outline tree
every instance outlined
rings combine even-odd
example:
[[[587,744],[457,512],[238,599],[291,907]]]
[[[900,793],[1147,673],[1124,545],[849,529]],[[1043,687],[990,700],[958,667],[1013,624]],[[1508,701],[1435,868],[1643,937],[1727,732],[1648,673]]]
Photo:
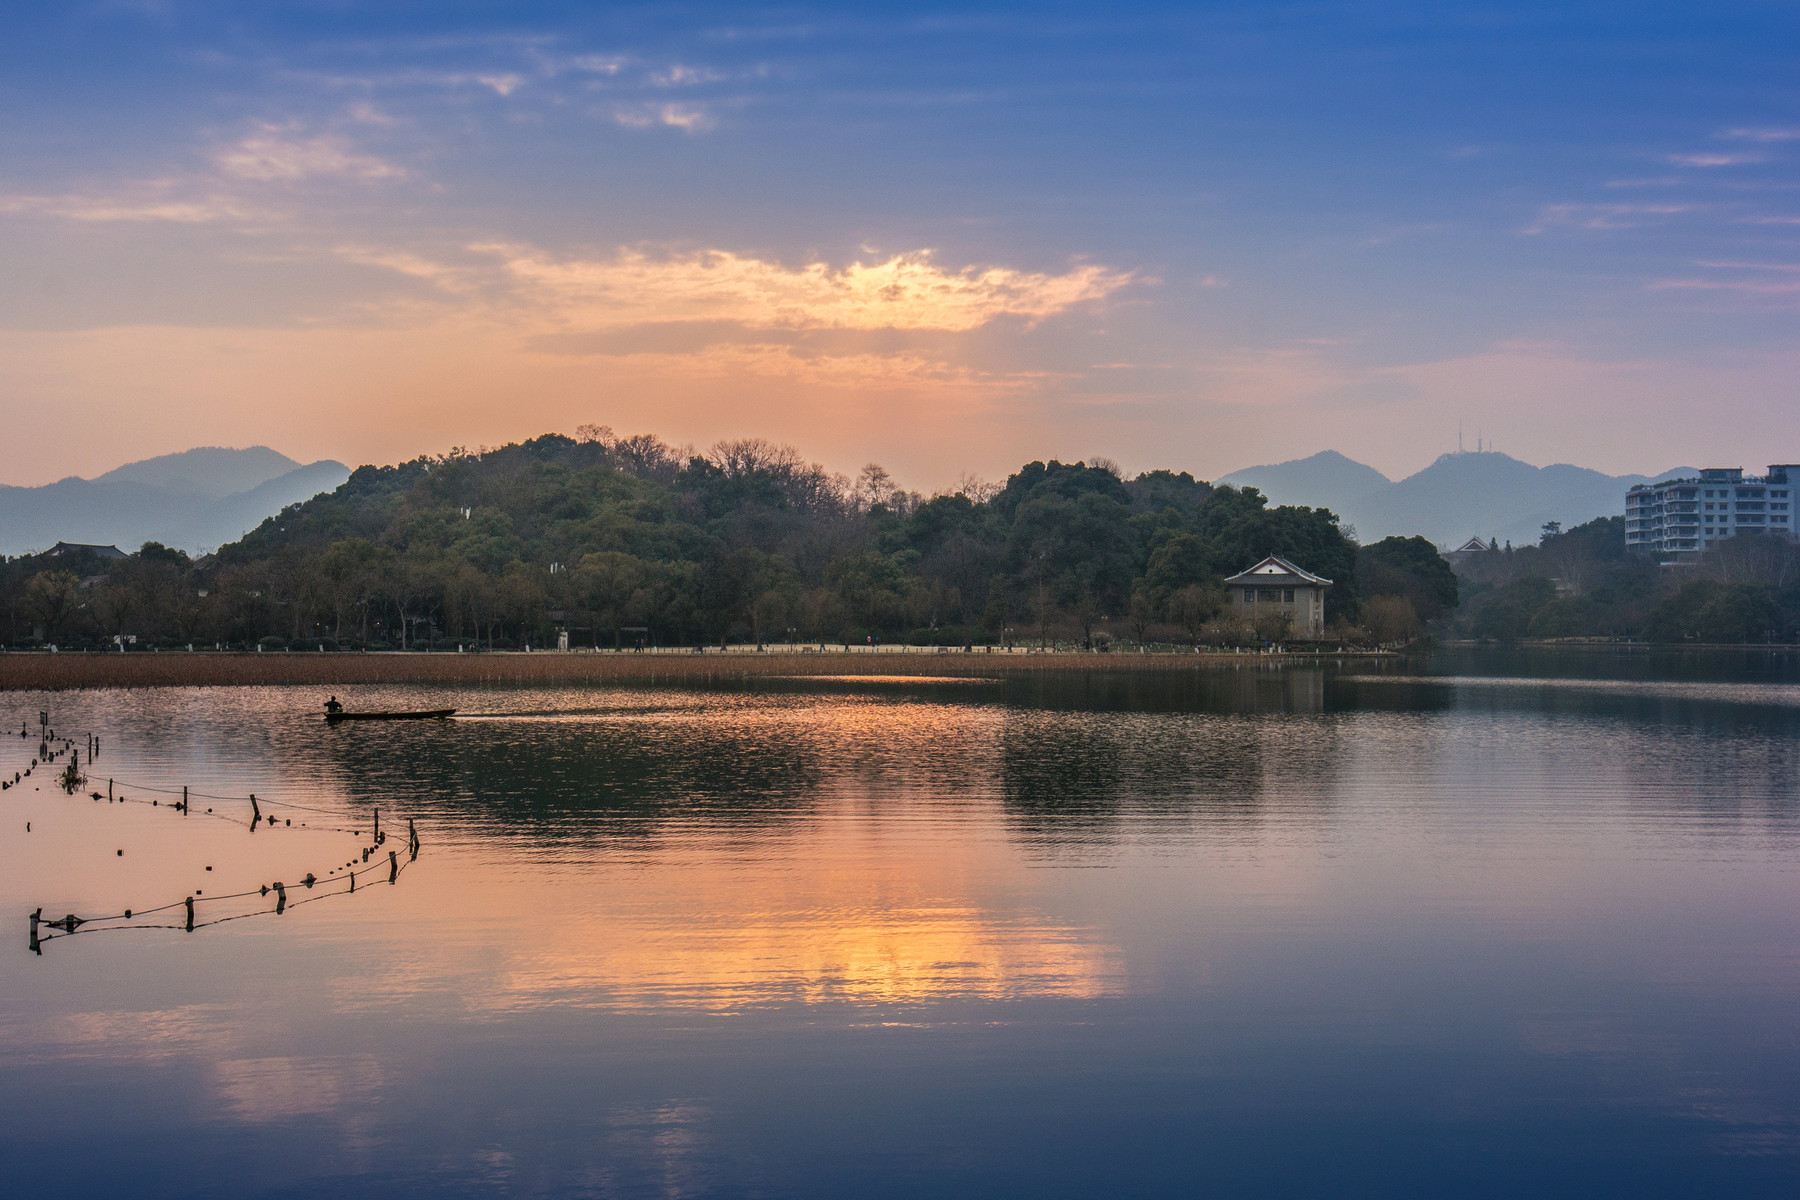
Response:
[[[1359,591],[1366,596],[1397,596],[1408,600],[1416,620],[1430,621],[1455,608],[1458,600],[1458,581],[1449,563],[1428,539],[1415,537],[1390,537],[1356,550],[1355,571]],[[1365,613],[1364,624],[1371,624]]]
[[[1199,641],[1203,630],[1226,606],[1226,596],[1222,586],[1215,583],[1202,584],[1189,584],[1174,591],[1169,598],[1168,614],[1183,630],[1191,641]]]
[[[1253,489],[1216,488],[1184,473],[1151,470],[1128,480],[1110,462],[1029,462],[995,489],[970,483],[953,493],[922,501],[877,466],[852,484],[784,447],[753,439],[721,443],[705,455],[595,425],[502,447],[453,450],[389,467],[361,467],[336,491],[293,505],[202,565],[153,543],[126,560],[39,557],[0,562],[0,592],[19,619],[46,613],[58,638],[125,630],[147,638],[252,643],[267,636],[386,640],[407,648],[433,630],[487,642],[538,637],[555,622],[651,625],[664,643],[771,636],[799,627],[818,635],[896,638],[929,626],[965,641],[1015,639],[1034,619],[1046,639],[1054,626],[1071,625],[1092,646],[1109,622],[1125,621],[1141,641],[1170,623],[1199,638],[1223,603],[1218,580],[1273,552],[1335,580],[1333,614],[1355,610],[1357,550],[1328,510],[1273,507]],[[70,572],[56,596],[28,598],[32,577],[47,571]]]
[[[1420,617],[1410,599],[1401,595],[1376,595],[1364,600],[1361,620],[1379,643],[1389,644],[1407,641],[1417,636],[1421,627]]]
[[[66,630],[68,622],[79,602],[79,581],[71,572],[56,570],[40,572],[30,577],[24,589],[24,608],[28,617],[45,631],[40,636],[48,640],[57,640]]]

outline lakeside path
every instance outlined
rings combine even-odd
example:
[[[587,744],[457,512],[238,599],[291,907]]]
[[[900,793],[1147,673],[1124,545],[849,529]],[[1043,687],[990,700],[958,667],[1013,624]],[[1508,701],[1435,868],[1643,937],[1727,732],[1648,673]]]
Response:
[[[1182,672],[1234,664],[1291,665],[1393,656],[1391,652],[1193,653],[970,652],[899,649],[892,651],[817,651],[599,652],[516,652],[232,653],[228,652],[0,653],[0,690],[160,687],[375,684],[594,684],[728,681],[752,677],[844,675],[944,677],[1020,676],[1046,672]]]

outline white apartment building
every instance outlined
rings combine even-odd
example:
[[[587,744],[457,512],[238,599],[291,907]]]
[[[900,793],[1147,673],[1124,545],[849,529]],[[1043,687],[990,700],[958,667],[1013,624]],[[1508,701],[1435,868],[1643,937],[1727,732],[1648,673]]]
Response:
[[[1697,478],[1680,478],[1631,487],[1626,498],[1626,541],[1628,546],[1672,561],[1695,555],[1719,541],[1742,534],[1767,533],[1795,539],[1800,529],[1795,520],[1794,496],[1800,489],[1800,464],[1771,465],[1764,476],[1746,476],[1741,468],[1704,468]]]

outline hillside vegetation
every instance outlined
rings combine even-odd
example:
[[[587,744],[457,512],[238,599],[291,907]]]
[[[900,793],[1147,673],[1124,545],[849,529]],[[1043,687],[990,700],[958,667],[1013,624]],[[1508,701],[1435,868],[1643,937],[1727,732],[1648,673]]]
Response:
[[[1592,520],[1567,531],[1547,525],[1538,545],[1478,555],[1458,565],[1463,575],[1463,604],[1448,626],[1459,635],[1489,640],[1608,638],[1674,643],[1792,642],[1800,639],[1800,545],[1766,535],[1739,536],[1719,544],[1697,560],[1667,567],[1626,549],[1623,516]]]
[[[956,644],[1042,641],[1095,646],[1115,640],[1243,643],[1288,637],[1289,629],[1233,627],[1218,580],[1276,553],[1336,581],[1328,603],[1334,639],[1402,638],[1455,603],[1455,579],[1425,541],[1397,539],[1358,550],[1327,509],[1270,506],[1257,490],[1217,487],[1165,469],[1127,479],[1107,463],[1030,462],[999,486],[974,485],[929,499],[897,487],[878,466],[849,481],[765,441],[724,442],[705,455],[677,451],[649,435],[623,438],[592,427],[579,434],[360,469],[335,491],[289,508],[200,565],[154,544],[121,564],[13,560],[0,575],[13,645],[40,639],[78,645],[122,635],[166,643],[284,641],[403,647],[442,641],[495,646],[548,643],[561,628],[579,645],[803,641]]]

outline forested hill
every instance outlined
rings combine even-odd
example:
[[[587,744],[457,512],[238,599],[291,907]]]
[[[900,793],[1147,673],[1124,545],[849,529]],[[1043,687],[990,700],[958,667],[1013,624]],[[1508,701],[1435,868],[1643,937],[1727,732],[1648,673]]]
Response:
[[[1223,608],[1220,579],[1275,553],[1338,582],[1330,597],[1333,616],[1356,616],[1357,551],[1326,509],[1269,507],[1258,491],[1208,486],[1184,473],[1155,470],[1127,480],[1107,464],[1030,463],[997,488],[976,486],[927,499],[899,488],[873,466],[851,481],[759,440],[724,443],[705,455],[678,452],[652,437],[617,438],[600,429],[576,438],[552,435],[505,447],[359,469],[338,490],[286,510],[219,554],[217,585],[243,608],[238,636],[280,625],[266,601],[293,613],[291,634],[401,643],[401,629],[508,642],[573,627],[578,640],[610,644],[618,628],[645,627],[658,644],[787,639],[984,640],[1148,635],[1156,628],[1193,636]]]

